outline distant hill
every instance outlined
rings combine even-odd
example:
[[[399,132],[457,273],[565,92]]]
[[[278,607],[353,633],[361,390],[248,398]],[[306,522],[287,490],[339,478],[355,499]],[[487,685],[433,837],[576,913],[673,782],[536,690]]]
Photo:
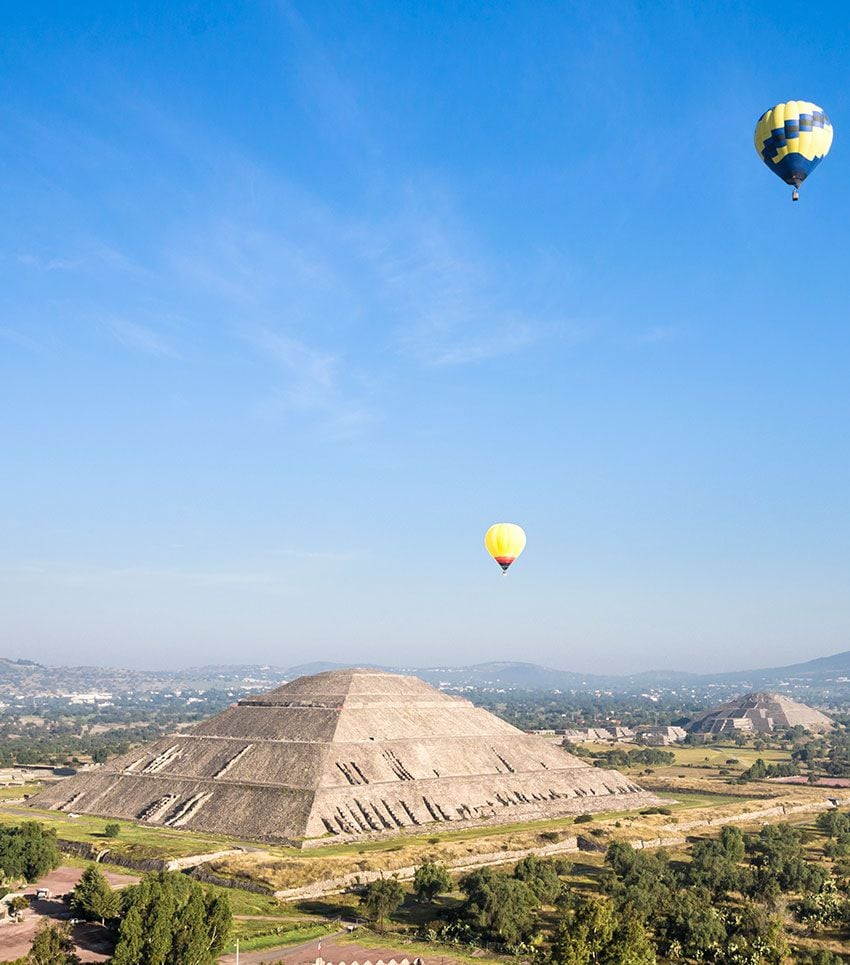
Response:
[[[572,689],[579,688],[623,690],[665,688],[693,685],[704,686],[711,683],[765,684],[786,681],[836,681],[846,676],[850,684],[850,651],[845,651],[834,655],[784,667],[728,672],[717,674],[701,674],[682,671],[658,670],[622,675],[603,675],[559,670],[524,662],[492,662],[463,667],[423,668],[412,671],[430,682],[438,680],[454,685],[520,687],[528,689]]]
[[[850,698],[850,650],[788,666],[711,674],[697,674],[680,671],[649,671],[628,675],[603,675],[556,669],[527,662],[495,661],[465,666],[411,667],[378,667],[413,674],[429,683],[450,689],[599,691],[638,694],[659,690],[678,690],[717,694],[767,689],[791,693],[817,689],[827,695],[843,694]],[[348,664],[317,661],[286,668],[255,664],[206,666],[178,671],[143,671],[118,668],[44,666],[28,660],[0,659],[0,694],[59,694],[94,690],[114,693],[184,689],[245,690],[270,689],[296,677],[341,668]],[[356,664],[365,667],[377,667],[373,664]]]

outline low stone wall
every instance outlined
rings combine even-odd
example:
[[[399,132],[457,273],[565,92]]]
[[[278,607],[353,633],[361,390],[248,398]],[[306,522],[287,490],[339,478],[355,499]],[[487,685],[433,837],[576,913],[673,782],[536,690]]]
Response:
[[[271,887],[243,878],[233,878],[217,875],[208,868],[197,866],[192,869],[191,876],[201,882],[228,888],[235,888],[253,893],[274,896],[275,892]]]
[[[168,870],[168,863],[164,859],[150,858],[139,858],[122,854],[118,852],[114,853],[108,848],[100,848],[90,843],[58,839],[57,844],[61,852],[72,854],[97,863],[103,862],[144,872],[156,872]]]
[[[216,859],[242,854],[245,850],[241,848],[223,850],[218,852],[173,859],[135,857],[87,842],[70,841],[65,839],[57,839],[59,850],[97,863],[104,862],[144,872],[181,871],[190,869]]]
[[[181,858],[169,860],[166,865],[166,870],[172,871],[175,870],[181,871],[197,867],[208,862],[222,858],[243,854],[245,849],[243,848],[233,848],[212,853],[188,856]]]
[[[781,817],[794,814],[813,813],[832,809],[835,805],[829,800],[803,802],[798,805],[777,805],[734,815],[665,825],[662,830],[670,832],[682,832],[698,828],[713,827],[718,827],[729,824],[745,824],[751,822],[773,817]],[[841,807],[850,803],[850,795],[836,795],[832,798],[838,801]]]
[[[633,848],[637,850],[679,846],[685,844],[687,839],[682,835],[677,837],[662,837],[651,839],[644,839],[630,842]]]

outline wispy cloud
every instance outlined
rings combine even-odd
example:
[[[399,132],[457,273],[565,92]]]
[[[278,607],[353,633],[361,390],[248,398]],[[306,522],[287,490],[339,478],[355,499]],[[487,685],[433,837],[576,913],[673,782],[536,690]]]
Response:
[[[0,325],[0,337],[22,348],[35,352],[41,353],[47,350],[47,346],[45,340],[18,330],[6,325]]]
[[[432,346],[431,363],[440,366],[463,365],[512,354],[528,346],[537,339],[538,334],[530,324],[521,321],[514,324],[506,321],[502,330],[471,338],[465,341],[461,338],[449,345],[438,343]]]
[[[362,106],[358,90],[337,67],[326,46],[321,43],[303,15],[288,0],[281,0],[278,5],[295,40],[292,60],[296,68],[302,103],[325,140],[338,148],[348,148],[347,153],[354,159],[373,161],[380,151],[370,129],[367,113]]]
[[[319,412],[323,417],[327,428],[344,435],[354,431],[370,420],[371,415],[363,405],[354,401],[352,397],[342,386],[342,364],[337,356],[319,351],[290,336],[269,330],[260,330],[251,336],[252,343],[285,374],[285,386],[277,390],[267,408],[282,405],[288,408]]]
[[[342,563],[362,561],[371,558],[371,551],[364,549],[357,549],[336,551],[324,550],[308,550],[292,548],[280,548],[272,551],[271,555],[302,560],[310,560],[335,563]]]
[[[227,358],[227,364],[254,368],[252,411],[267,417],[296,412],[337,436],[353,436],[378,418],[384,396],[402,384],[406,368],[456,368],[519,354],[543,340],[574,339],[574,328],[550,293],[564,283],[564,260],[530,256],[528,264],[507,263],[473,233],[452,188],[424,174],[392,180],[377,163],[350,164],[353,200],[381,192],[380,214],[366,214],[353,203],[328,203],[263,166],[213,131],[138,98],[131,90],[114,94],[120,118],[132,118],[134,139],[142,131],[162,155],[180,159],[185,175],[174,190],[133,177],[128,212],[143,212],[148,190],[168,212],[159,234],[138,246],[131,231],[119,239],[105,229],[100,239],[87,234],[56,264],[91,273],[86,305],[63,298],[61,310],[80,318],[96,317],[106,336],[134,352],[160,359]],[[364,148],[359,156],[371,158],[368,104],[291,4],[280,7],[294,37],[305,98],[312,99],[315,115],[337,130],[340,114],[349,119],[343,138]],[[111,156],[119,172],[135,171],[135,154],[116,136]],[[80,163],[98,146],[81,131],[75,131]],[[181,320],[178,331],[168,320],[173,312]]]
[[[267,568],[259,570],[198,570],[169,567],[134,566],[130,567],[93,567],[51,564],[29,564],[7,568],[6,574],[34,582],[83,589],[103,589],[116,586],[137,586],[143,584],[166,584],[197,587],[253,587],[273,589],[278,592],[293,592],[297,589],[288,583],[288,576],[271,571]]]
[[[125,318],[111,317],[103,322],[112,336],[125,347],[151,355],[176,359],[180,357],[179,353],[162,334],[150,327]]]
[[[393,224],[378,227],[362,226],[362,249],[380,286],[380,296],[387,302],[396,321],[393,326],[394,340],[400,352],[427,366],[457,366],[481,362],[522,351],[541,339],[560,335],[568,327],[553,320],[548,307],[536,313],[518,309],[513,302],[512,286],[524,269],[513,269],[487,254],[463,226],[445,197],[436,198],[430,189],[423,189],[421,195],[401,212]],[[525,286],[532,304],[544,262],[542,258],[526,273],[534,282]]]
[[[75,260],[56,257],[46,258],[30,253],[22,253],[17,256],[17,260],[22,265],[44,271],[51,271],[68,270],[73,268],[79,263]]]
[[[682,327],[678,325],[665,325],[652,327],[638,334],[636,339],[639,344],[654,344],[672,341],[678,337],[682,331]]]

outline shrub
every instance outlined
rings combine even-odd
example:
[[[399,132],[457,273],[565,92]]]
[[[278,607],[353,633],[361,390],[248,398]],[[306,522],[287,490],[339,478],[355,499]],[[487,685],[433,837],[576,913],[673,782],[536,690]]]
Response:
[[[120,825],[117,823],[109,823],[105,825],[104,833],[105,838],[117,838],[120,833]]]

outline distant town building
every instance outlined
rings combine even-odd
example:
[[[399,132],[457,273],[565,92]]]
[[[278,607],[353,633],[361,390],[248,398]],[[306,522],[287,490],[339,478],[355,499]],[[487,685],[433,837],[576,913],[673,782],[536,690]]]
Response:
[[[686,729],[678,726],[643,726],[638,728],[637,737],[637,742],[650,747],[667,746],[683,741],[687,735]]]
[[[94,692],[82,693],[77,692],[73,693],[67,693],[60,695],[72,705],[91,704],[107,702],[112,702],[113,696],[111,693]]]
[[[562,744],[570,744],[586,742],[634,742],[635,732],[627,727],[614,726],[610,728],[594,727],[567,730],[563,732],[564,736]]]
[[[835,725],[829,717],[803,704],[779,694],[761,692],[747,694],[696,717],[686,727],[690,733],[707,735],[740,733],[747,734],[768,733],[778,729],[783,730],[799,726],[811,732],[825,732]]]

